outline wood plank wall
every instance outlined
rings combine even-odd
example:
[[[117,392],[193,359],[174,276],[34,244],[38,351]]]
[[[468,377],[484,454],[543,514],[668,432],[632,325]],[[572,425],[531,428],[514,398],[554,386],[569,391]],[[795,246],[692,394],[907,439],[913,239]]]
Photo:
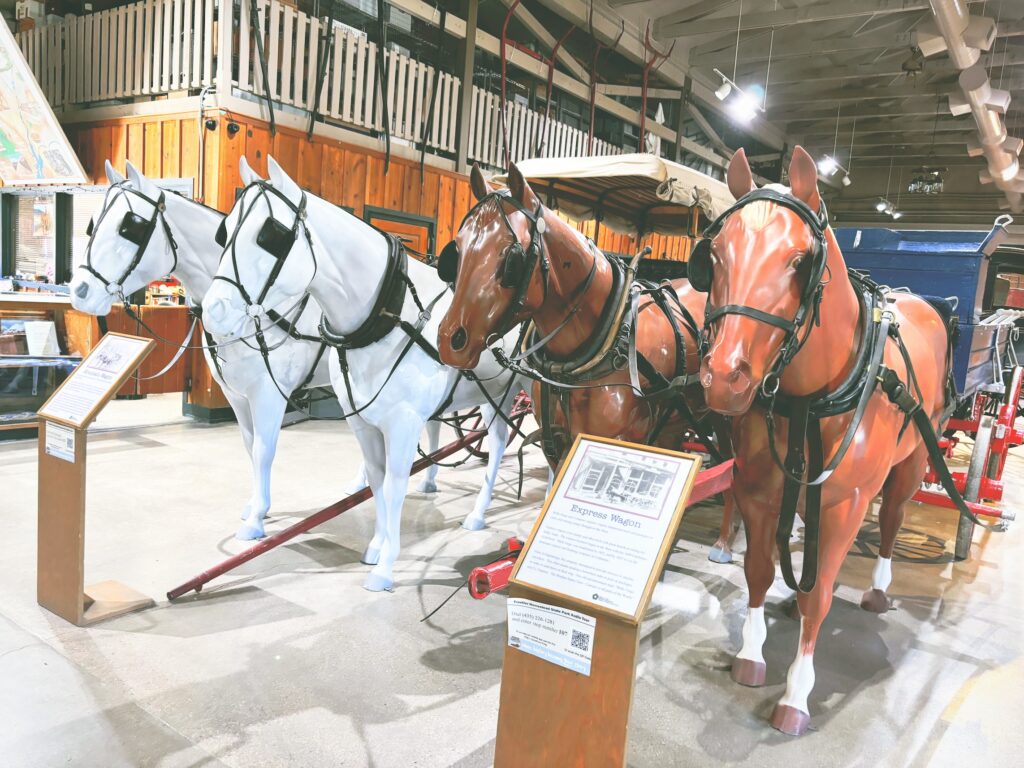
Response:
[[[417,163],[394,157],[385,178],[383,153],[315,136],[311,142],[299,131],[280,127],[272,138],[266,122],[225,113],[207,113],[218,120],[216,131],[206,131],[205,202],[226,212],[234,202],[235,190],[240,185],[238,162],[243,153],[256,171],[266,175],[266,156],[269,152],[302,187],[332,202],[352,208],[361,218],[365,204],[435,218],[438,247],[449,241],[472,201],[468,177],[426,166],[422,186]],[[69,135],[93,183],[105,184],[104,161],[108,158],[121,173],[128,158],[147,175],[158,177],[197,177],[199,157],[198,119],[194,114],[151,117],[134,117],[66,127]],[[602,226],[596,243],[601,249],[629,255],[650,244],[655,258],[686,260],[691,244],[690,238],[651,234],[639,242]],[[593,237],[593,221],[578,225],[583,233]],[[232,136],[226,128],[233,121],[240,129]]]

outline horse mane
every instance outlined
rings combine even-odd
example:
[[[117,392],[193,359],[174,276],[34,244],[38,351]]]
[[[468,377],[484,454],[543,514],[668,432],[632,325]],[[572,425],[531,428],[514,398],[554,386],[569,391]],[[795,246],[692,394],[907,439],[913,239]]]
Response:
[[[742,221],[747,228],[753,231],[758,231],[764,228],[769,222],[774,211],[778,207],[776,203],[765,200],[757,200],[741,208],[739,213]],[[791,194],[790,188],[780,184],[772,183],[764,187],[787,195]]]

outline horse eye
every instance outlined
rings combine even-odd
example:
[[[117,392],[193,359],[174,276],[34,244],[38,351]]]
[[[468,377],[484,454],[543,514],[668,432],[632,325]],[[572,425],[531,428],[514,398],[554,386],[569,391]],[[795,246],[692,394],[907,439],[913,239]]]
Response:
[[[791,263],[791,267],[794,269],[798,268],[802,262],[804,258],[804,254],[802,254],[795,257]]]

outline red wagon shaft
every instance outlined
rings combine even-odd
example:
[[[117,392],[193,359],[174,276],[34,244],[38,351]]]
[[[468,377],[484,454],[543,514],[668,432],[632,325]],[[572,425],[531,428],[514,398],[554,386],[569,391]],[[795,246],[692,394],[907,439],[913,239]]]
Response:
[[[247,562],[336,517],[371,498],[372,492],[368,486],[311,515],[281,531],[258,542],[253,546],[213,567],[175,588],[167,592],[167,598],[172,601],[192,591],[200,592],[206,583],[231,571]],[[421,472],[432,464],[481,442],[487,434],[486,430],[467,432],[458,439],[414,463],[410,474]],[[511,421],[521,420],[529,410],[529,398],[518,398],[510,416]]]

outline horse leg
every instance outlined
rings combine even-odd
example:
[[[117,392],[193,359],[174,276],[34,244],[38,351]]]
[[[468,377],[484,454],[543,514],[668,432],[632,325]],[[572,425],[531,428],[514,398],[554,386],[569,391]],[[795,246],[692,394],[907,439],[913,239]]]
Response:
[[[424,479],[417,485],[417,491],[424,493],[433,493],[437,492],[436,478],[439,466],[433,463],[428,466]],[[432,454],[437,451],[439,445],[441,422],[436,420],[432,420],[427,422],[425,429],[428,441],[428,454]]]
[[[745,526],[747,546],[744,562],[744,569],[748,590],[748,612],[742,631],[742,647],[735,657],[731,671],[732,679],[741,685],[756,687],[765,684],[766,664],[761,650],[768,634],[764,614],[765,597],[775,578],[775,565],[774,561],[775,535],[778,523],[778,512],[752,498],[735,499]]]
[[[713,562],[724,564],[731,563],[733,559],[732,554],[732,546],[739,529],[738,525],[733,524],[734,497],[731,489],[726,489],[723,493],[723,511],[718,538],[709,551],[708,559]]]
[[[385,510],[385,526],[386,534],[380,550],[380,560],[368,575],[363,587],[370,591],[390,591],[394,583],[393,568],[400,551],[401,523],[401,514],[407,491],[411,467],[420,435],[424,426],[424,421],[413,413],[398,411],[382,427],[386,456],[386,467],[382,491]]]
[[[386,529],[387,511],[383,493],[384,472],[386,463],[383,436],[376,428],[368,424],[359,415],[352,415],[346,420],[358,442],[363,456],[362,470],[366,475],[366,483],[372,491],[376,514],[374,534],[367,546],[361,559],[362,563],[373,566],[378,563],[381,549],[387,533]]]
[[[223,391],[235,416],[241,432],[244,446],[251,462],[253,454],[253,420],[248,400],[242,395],[233,392],[224,386]],[[244,521],[249,515],[249,511],[252,505],[253,494],[243,509],[240,517]]]
[[[287,403],[277,390],[276,386],[263,387],[250,402],[254,430],[252,460],[254,478],[254,495],[249,507],[247,516],[234,537],[240,540],[253,540],[265,536],[264,519],[271,505],[270,488],[271,470],[275,456],[283,418]]]
[[[807,700],[815,681],[813,655],[818,634],[832,603],[834,584],[842,563],[858,531],[867,508],[868,500],[845,501],[821,510],[818,574],[814,588],[808,593],[797,592],[797,600],[801,617],[800,638],[796,657],[788,671],[786,692],[775,707],[771,719],[771,726],[789,735],[802,735],[809,726],[810,718]]]
[[[863,609],[877,613],[885,613],[892,607],[886,592],[892,580],[891,561],[896,538],[904,517],[904,505],[913,495],[921,483],[928,457],[927,448],[922,444],[908,457],[891,469],[882,491],[882,498],[879,509],[880,545],[879,554],[873,570],[871,588],[865,591],[860,604]]]
[[[359,491],[363,488],[369,485],[368,477],[365,463],[361,463],[358,472],[344,489],[345,495],[351,495]]]
[[[476,531],[485,527],[484,515],[491,502],[494,487],[508,439],[508,427],[504,420],[497,414],[490,405],[481,406],[481,415],[488,426],[487,444],[488,448],[488,462],[484,480],[477,497],[473,511],[461,524],[464,529]]]

